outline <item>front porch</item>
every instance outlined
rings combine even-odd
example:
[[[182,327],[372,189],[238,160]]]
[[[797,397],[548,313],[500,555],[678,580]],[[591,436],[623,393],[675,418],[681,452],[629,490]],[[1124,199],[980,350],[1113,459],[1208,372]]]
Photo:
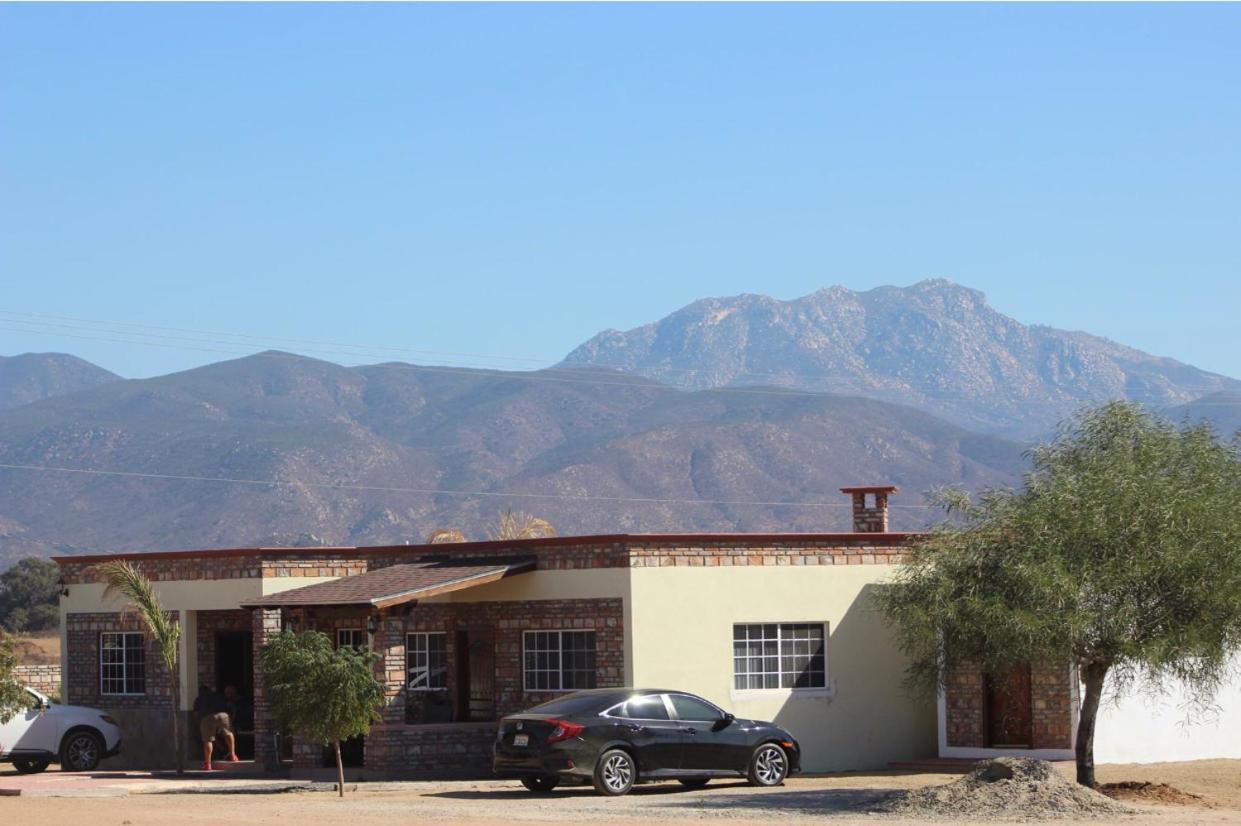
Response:
[[[259,652],[267,640],[284,629],[322,631],[337,645],[360,645],[380,655],[374,674],[384,689],[385,700],[370,734],[342,750],[352,777],[488,777],[497,719],[576,689],[621,685],[625,676],[623,606],[620,598],[479,600],[467,590],[501,578],[527,576],[534,566],[525,560],[473,565],[456,560],[410,572],[408,565],[383,568],[358,576],[285,591],[249,608],[252,645],[248,653],[253,675],[254,759],[271,770],[290,764],[295,776],[311,776],[330,765],[323,746],[280,736],[266,706]]]

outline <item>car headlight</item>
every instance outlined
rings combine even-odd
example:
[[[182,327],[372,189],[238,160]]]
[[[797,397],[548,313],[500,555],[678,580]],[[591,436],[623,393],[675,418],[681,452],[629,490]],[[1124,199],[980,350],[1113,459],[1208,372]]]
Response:
[[[105,714],[101,714],[99,718],[108,724],[119,727],[118,723],[112,716]]]

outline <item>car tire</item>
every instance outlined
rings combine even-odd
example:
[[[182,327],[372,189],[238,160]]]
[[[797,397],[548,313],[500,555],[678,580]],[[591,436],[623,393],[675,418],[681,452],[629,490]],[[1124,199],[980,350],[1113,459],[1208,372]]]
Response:
[[[550,793],[559,783],[559,779],[554,777],[542,776],[531,776],[527,777],[523,777],[520,782],[528,790],[535,793]]]
[[[65,738],[62,745],[60,762],[62,771],[79,772],[93,771],[98,765],[103,755],[104,746],[101,738],[95,732],[84,730],[72,732]]]
[[[47,769],[51,762],[49,759],[31,758],[21,758],[13,760],[13,765],[17,772],[21,774],[34,774],[39,773]]]
[[[593,775],[593,784],[597,792],[606,796],[620,796],[628,793],[632,788],[637,778],[637,767],[632,755],[621,749],[610,749],[600,756]]]
[[[687,779],[680,779],[679,782],[685,787],[689,789],[699,789],[704,787],[709,783],[709,778],[689,778]]]
[[[750,785],[764,787],[774,787],[782,784],[787,776],[788,772],[788,755],[778,743],[762,743],[755,750],[751,758],[747,775]]]

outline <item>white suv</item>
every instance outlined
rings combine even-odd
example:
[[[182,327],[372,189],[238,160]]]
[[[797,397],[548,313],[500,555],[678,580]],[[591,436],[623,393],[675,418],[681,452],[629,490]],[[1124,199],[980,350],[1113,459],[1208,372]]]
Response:
[[[92,771],[103,758],[120,753],[121,730],[112,717],[98,710],[84,707],[54,704],[45,695],[26,687],[30,705],[8,721],[0,724],[0,762],[11,762],[20,773],[34,773],[42,771],[52,762],[59,762],[65,771]]]

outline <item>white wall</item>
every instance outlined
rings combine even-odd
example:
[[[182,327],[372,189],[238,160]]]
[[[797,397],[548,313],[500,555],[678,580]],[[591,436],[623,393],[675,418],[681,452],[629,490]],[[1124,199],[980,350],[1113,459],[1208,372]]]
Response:
[[[1198,720],[1192,725],[1187,723],[1186,693],[1178,687],[1159,698],[1150,699],[1138,691],[1129,694],[1118,704],[1106,700],[1100,710],[1095,735],[1095,758],[1098,763],[1132,763],[1178,761],[1217,758],[1241,758],[1241,655],[1234,664],[1234,679],[1214,698],[1219,712],[1213,719]]]

